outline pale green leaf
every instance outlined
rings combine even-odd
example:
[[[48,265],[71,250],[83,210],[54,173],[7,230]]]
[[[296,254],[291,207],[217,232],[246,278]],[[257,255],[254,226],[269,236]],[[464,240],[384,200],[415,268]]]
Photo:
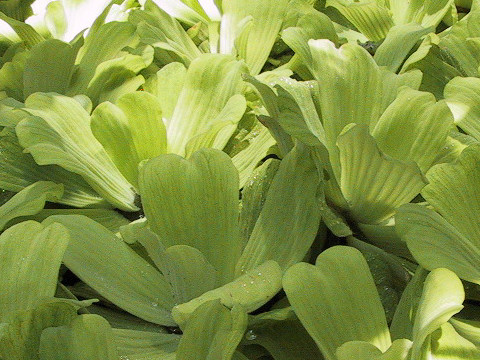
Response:
[[[176,105],[184,84],[186,75],[186,69],[184,65],[175,61],[161,68],[155,75],[148,78],[143,87],[145,91],[149,92],[156,96],[161,103],[161,106],[163,117],[167,119],[171,119]]]
[[[11,97],[19,101],[24,101],[23,90],[23,73],[25,65],[29,55],[29,52],[25,51],[18,51],[13,57],[10,61],[4,63],[0,70],[0,90],[5,91],[7,96]]]
[[[472,145],[463,151],[458,159],[455,163],[445,164],[440,164],[434,167],[428,172],[427,176],[429,183],[422,192],[422,196],[452,225],[470,241],[474,245],[480,249],[480,224],[478,220],[480,216],[480,198],[477,196],[480,188],[480,145]]]
[[[229,99],[220,113],[213,119],[212,124],[208,130],[193,137],[185,146],[185,156],[188,157],[196,151],[202,148],[210,147],[222,150],[228,142],[237,127],[237,125],[243,116],[247,107],[245,98],[242,95],[238,94],[233,96]]]
[[[187,245],[198,249],[206,258],[209,263],[218,271],[219,283],[224,284],[232,279],[235,265],[242,249],[238,228],[238,177],[237,172],[228,155],[213,149],[203,149],[196,152],[187,160],[173,154],[161,155],[147,162],[142,168],[139,181],[144,210],[153,231],[157,233],[162,243],[167,247],[174,245]],[[222,249],[222,256],[218,256],[218,249]]]
[[[85,92],[95,105],[104,101],[110,101],[114,102],[123,95],[136,91],[145,81],[143,75],[137,75],[140,71],[145,69],[153,61],[153,49],[147,46],[143,54],[139,55],[127,53],[114,59],[105,61],[98,65],[92,78]]]
[[[179,335],[173,334],[162,333],[158,331],[144,331],[124,329],[115,329],[114,327],[113,331],[118,352],[120,356],[128,356],[136,354],[157,353],[165,355],[173,353],[177,348],[180,337]]]
[[[137,32],[142,42],[148,44],[161,51],[168,51],[174,53],[187,67],[196,58],[202,54],[201,52],[178,21],[156,5],[150,0],[145,3],[145,9],[133,11],[129,17],[129,21],[137,26]]]
[[[375,52],[374,58],[379,66],[384,66],[389,70],[395,72],[397,71],[405,60],[409,53],[420,39],[427,34],[433,31],[433,28],[425,28],[418,24],[412,23],[398,25],[392,27],[387,34],[385,39]]]
[[[162,111],[156,97],[146,92],[134,92],[123,96],[114,104],[107,102],[101,104],[92,112],[91,124],[92,132],[103,146],[117,167],[129,182],[138,188],[138,166],[141,161],[155,157],[167,151],[166,129],[162,119]]]
[[[46,329],[42,332],[40,341],[39,354],[40,360],[78,360],[82,359],[97,360],[118,360],[117,350],[115,346],[113,333],[111,328],[107,321],[98,315],[86,314],[74,319],[68,326],[52,327]]]
[[[338,347],[349,341],[365,341],[371,343],[382,351],[386,351],[391,345],[390,337],[383,309],[374,283],[367,264],[365,260],[359,251],[349,247],[337,246],[328,249],[319,255],[316,262],[316,266],[304,263],[300,263],[293,266],[285,273],[283,284],[287,297],[300,320],[319,347],[326,359],[331,360],[336,360],[335,352]]]
[[[132,24],[125,22],[111,22],[101,26],[97,31],[93,32],[86,37],[84,46],[81,49],[77,59],[78,67],[74,74],[72,85],[68,93],[69,95],[78,94],[85,94],[90,83],[96,72],[99,65],[108,60],[114,59],[121,50],[132,42],[135,34],[135,28]]]
[[[472,343],[458,334],[450,323],[444,323],[441,327],[430,336],[431,345],[430,346],[430,358],[436,360],[467,360],[480,358],[480,349]]]
[[[52,301],[40,305],[33,309],[29,310],[17,315],[10,323],[0,325],[0,357],[4,359],[13,360],[40,360],[38,352],[41,335],[44,329],[53,327],[67,325],[77,316],[77,308],[69,303],[57,301]]]
[[[480,348],[480,326],[479,321],[473,320],[468,320],[457,318],[450,318],[449,323],[453,325],[457,333],[466,339],[473,343]]]
[[[14,132],[11,130],[4,129],[0,136],[0,151],[2,154],[2,160],[0,163],[0,188],[12,191],[18,192],[36,182],[41,181],[51,181],[55,183],[64,185],[64,194],[57,202],[77,207],[95,206],[104,207],[109,205],[85,182],[82,177],[55,165],[39,166],[34,160],[31,155],[23,152],[23,148],[18,144],[18,140]]]
[[[103,226],[84,216],[77,215],[65,216],[55,215],[45,220],[44,224],[59,222],[69,229],[71,240],[65,254],[64,262],[77,276],[96,290],[103,296],[121,308],[141,318],[154,323],[166,325],[175,325],[169,312],[174,303],[170,286],[162,274],[143,259],[131,249],[124,242]]]
[[[247,243],[254,228],[266,200],[269,189],[280,165],[280,161],[275,159],[268,159],[252,173],[242,190],[242,197],[239,221],[241,236],[245,245]]]
[[[398,160],[415,162],[424,175],[434,163],[439,153],[446,144],[446,140],[453,123],[452,115],[445,101],[436,102],[435,97],[430,93],[403,88],[397,97],[384,112],[371,133],[381,150],[386,154]]]
[[[157,5],[170,15],[182,21],[191,26],[199,22],[206,22],[207,20],[180,0],[153,0]],[[150,0],[140,0],[139,2],[143,5]]]
[[[179,304],[187,302],[215,288],[217,284],[217,280],[216,271],[199,250],[186,245],[174,245],[165,250],[163,253],[159,254],[163,260],[159,267],[162,272],[171,285],[175,301]]]
[[[336,353],[339,360],[409,360],[409,354],[412,344],[411,340],[404,339],[400,339],[394,341],[389,349],[383,353],[375,346],[366,342],[354,341],[348,342],[338,348]]]
[[[402,71],[414,68],[420,69],[423,73],[422,90],[430,91],[438,98],[442,98],[445,85],[452,79],[458,76],[469,77],[478,76],[478,69],[480,62],[480,47],[478,43],[474,38],[478,36],[478,31],[477,26],[480,14],[477,12],[472,12],[447,30],[438,35],[432,34],[427,35],[424,40],[415,53],[410,56],[402,67]]]
[[[368,242],[394,255],[408,259],[413,259],[408,249],[407,245],[397,234],[395,230],[395,225],[393,219],[391,218],[384,224],[379,225],[373,224],[367,224],[357,223],[358,227],[368,240]]]
[[[391,217],[399,206],[412,200],[425,185],[426,181],[417,165],[413,163],[408,163],[391,158],[380,151],[373,137],[369,134],[367,126],[353,125],[346,128],[337,141],[340,153],[341,176],[340,181],[342,192],[348,204],[351,215],[359,222],[369,224],[379,223]]]
[[[2,230],[9,221],[18,217],[37,214],[45,205],[45,201],[55,201],[62,197],[63,193],[63,185],[51,182],[39,181],[25,188],[15,195],[8,201],[0,207],[0,230]]]
[[[353,123],[369,125],[370,129],[374,127],[383,112],[396,97],[398,88],[405,85],[414,87],[417,75],[412,74],[405,76],[398,76],[390,72],[381,70],[367,51],[357,44],[346,44],[336,50],[334,43],[327,40],[309,40],[308,44],[298,44],[299,48],[295,49],[320,85],[316,104],[321,110],[325,132],[326,145],[329,150],[331,161],[334,167],[335,176],[339,179],[338,152],[336,145],[337,137],[347,124]]]
[[[60,209],[43,209],[36,214],[31,216],[18,218],[13,221],[15,223],[31,219],[40,222],[53,215],[82,215],[94,220],[113,232],[118,232],[120,227],[130,223],[129,221],[118,212],[112,209],[105,209],[101,208],[95,209],[94,208],[80,209],[75,208],[71,209]]]
[[[246,329],[248,320],[246,312],[240,307],[234,306],[231,310],[226,308],[217,300],[213,300],[200,305],[194,312],[184,328],[184,333],[180,341],[176,354],[176,360],[195,360],[199,359],[212,360],[230,360],[242,337]]]
[[[8,24],[17,34],[27,47],[32,47],[37,44],[44,40],[43,36],[41,35],[30,25],[7,16],[2,12],[0,12],[0,19]]]
[[[15,316],[18,311],[25,311],[33,308],[43,298],[53,297],[57,284],[58,273],[64,253],[69,241],[68,233],[64,227],[58,224],[52,224],[46,227],[36,222],[28,221],[14,226],[8,229],[0,235],[0,261],[2,265],[0,287],[0,292],[2,296],[0,300],[0,322],[8,322]]]
[[[480,108],[479,104],[480,94],[480,79],[471,77],[456,77],[449,82],[445,87],[444,91],[444,95],[448,105],[453,114],[456,126],[458,126],[468,134],[480,141]]]
[[[390,332],[393,340],[404,339],[413,339],[413,329],[415,317],[419,303],[423,290],[425,280],[429,272],[420,266],[418,266],[412,278],[405,288],[403,292],[390,326]]]
[[[253,0],[232,0],[221,3],[224,16],[228,17],[233,26],[242,21],[245,17],[252,16],[252,24],[247,33],[244,40],[237,44],[237,51],[240,58],[245,60],[252,76],[260,73],[268,57],[283,23],[288,5],[288,0],[268,0],[260,2]],[[224,28],[222,30],[228,30]]]
[[[95,138],[90,128],[90,116],[77,101],[71,98],[51,93],[35,93],[26,100],[26,109],[30,114],[15,127],[20,143],[34,158],[39,165],[46,165],[53,164],[58,165],[69,171],[81,175],[89,185],[107,200],[120,209],[133,211],[137,209],[134,203],[134,194],[132,187],[120,173],[101,145]]]
[[[454,5],[454,0],[415,0],[406,2],[402,0],[389,0],[390,8],[395,24],[404,24],[414,22],[423,26],[424,27],[436,27],[452,8]]]
[[[439,328],[463,308],[463,303],[465,296],[461,280],[451,271],[443,268],[439,268],[432,271],[426,278],[422,295],[415,318],[413,330],[413,336],[412,359],[420,359],[420,354],[422,350],[423,344],[430,334]]]
[[[236,266],[236,273],[240,274],[248,270],[253,269],[268,260],[274,260],[285,270],[294,263],[301,261],[307,252],[316,236],[320,220],[319,206],[316,197],[320,182],[317,170],[307,148],[300,148],[296,147],[283,159],[269,189],[266,200],[247,244]]]
[[[49,39],[34,46],[30,51],[30,55],[25,64],[23,80],[24,86],[24,99],[36,92],[55,92],[61,94],[65,94],[69,86],[74,70],[74,65],[76,56],[79,49],[67,43],[54,39]]]
[[[427,269],[432,270],[439,267],[447,268],[455,272],[460,278],[480,284],[480,269],[478,266],[480,259],[480,249],[472,242],[477,239],[471,238],[467,238],[437,213],[426,207],[414,204],[406,204],[399,208],[396,215],[396,226],[397,232],[408,245],[411,252],[415,258],[421,265]]]
[[[389,30],[394,24],[393,20],[390,13],[387,8],[378,1],[364,1],[358,2],[335,0],[326,0],[326,6],[331,6],[336,9],[364,35],[372,41],[378,41],[384,39]]]
[[[266,127],[257,122],[257,124],[252,128],[242,140],[242,145],[246,146],[242,150],[232,156],[232,161],[239,173],[239,188],[241,188],[245,185],[253,171],[259,162],[268,155],[271,147],[275,145],[275,141]]]
[[[276,262],[272,261],[268,261],[263,264],[239,277],[223,286],[205,293],[199,297],[194,299],[189,302],[175,306],[171,312],[176,322],[181,325],[186,323],[196,309],[201,305],[211,300],[219,299],[222,304],[228,308],[232,308],[239,304],[247,313],[255,310],[270,300],[281,288],[281,284],[282,270]]]
[[[254,344],[264,347],[271,355],[276,360],[300,360],[323,359],[318,347],[295,315],[290,306],[289,308],[276,309],[253,316],[250,318],[248,330],[245,335],[243,342],[246,346]]]
[[[241,74],[246,71],[244,63],[234,60],[231,56],[212,54],[205,54],[192,62],[187,71],[184,85],[171,118],[166,123],[169,146],[171,152],[184,155],[186,145],[193,137],[206,131],[221,120],[217,117],[227,105],[230,98],[240,92],[242,88]]]

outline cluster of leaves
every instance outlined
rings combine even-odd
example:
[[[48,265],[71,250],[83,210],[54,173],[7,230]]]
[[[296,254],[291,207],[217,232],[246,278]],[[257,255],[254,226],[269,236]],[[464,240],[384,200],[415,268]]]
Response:
[[[443,0],[102,0],[7,0],[0,2],[0,300],[0,360],[60,359],[211,360],[367,360],[480,359],[480,1]]]

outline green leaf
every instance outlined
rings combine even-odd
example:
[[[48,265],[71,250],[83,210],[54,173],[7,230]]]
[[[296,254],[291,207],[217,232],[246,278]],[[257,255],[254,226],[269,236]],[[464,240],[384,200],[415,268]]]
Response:
[[[114,102],[121,96],[135,91],[143,84],[145,80],[143,76],[137,74],[151,64],[153,57],[153,48],[147,47],[141,55],[127,53],[114,59],[103,62],[97,66],[95,73],[88,85],[85,93],[92,100],[95,105],[104,101],[110,101]]]
[[[3,324],[0,328],[0,358],[12,360],[40,360],[38,352],[42,332],[45,329],[57,326],[68,325],[77,315],[77,308],[72,304],[57,300],[41,304],[33,309],[24,312],[19,314],[8,324]]]
[[[326,6],[331,6],[336,9],[364,35],[372,41],[378,41],[384,39],[389,30],[394,24],[393,20],[390,13],[386,7],[382,5],[380,1],[367,1],[357,2],[337,0],[326,0]]]
[[[198,134],[204,133],[224,119],[218,117],[224,111],[230,111],[224,107],[237,106],[237,102],[228,102],[231,97],[239,93],[242,88],[241,74],[246,71],[244,63],[234,60],[231,56],[212,54],[205,54],[192,62],[187,71],[184,85],[171,118],[166,120],[167,134],[170,151],[184,156],[187,143]],[[240,117],[234,120],[239,121]]]
[[[480,347],[480,329],[479,322],[475,320],[468,320],[457,318],[450,318],[449,323],[453,325],[457,333],[466,339],[473,343],[478,347]]]
[[[0,207],[0,230],[2,230],[9,221],[18,217],[23,216],[34,215],[44,208],[46,201],[54,201],[62,197],[63,193],[63,186],[60,184],[56,184],[52,182],[47,182],[39,181],[25,188],[15,195],[7,202]]]
[[[393,340],[404,339],[413,339],[413,327],[420,299],[422,295],[425,280],[429,272],[420,266],[418,266],[412,278],[405,288],[403,292],[390,326],[390,332]]]
[[[55,39],[49,39],[34,46],[31,50],[30,55],[25,64],[23,80],[24,84],[24,99],[36,92],[55,92],[61,94],[65,94],[69,86],[74,70],[75,61],[79,48]]]
[[[115,346],[113,333],[111,328],[107,321],[98,315],[86,314],[75,318],[68,326],[52,327],[45,329],[42,333],[40,342],[39,355],[40,360],[78,360],[82,359],[97,360],[114,360],[118,359],[117,351]]]
[[[480,79],[471,77],[464,78],[460,77],[456,77],[449,82],[445,87],[444,91],[444,95],[447,103],[454,116],[455,124],[458,126],[468,134],[480,141],[480,122],[479,118],[480,114],[480,107],[478,103],[480,96]]]
[[[472,343],[458,334],[450,323],[445,323],[436,331],[430,336],[431,342],[431,358],[441,360],[446,359],[465,360],[479,358],[480,356],[480,349]]]
[[[254,171],[242,190],[242,200],[239,221],[241,236],[245,245],[247,243],[254,228],[266,200],[268,192],[271,186],[273,180],[281,162],[275,159],[268,159]]]
[[[105,149],[109,156],[128,181],[138,187],[138,166],[141,161],[155,157],[167,151],[166,129],[162,119],[162,111],[156,97],[146,92],[135,92],[122,96],[115,105],[107,101],[101,104],[92,112],[91,124],[92,132]]]
[[[128,220],[116,211],[112,209],[79,209],[76,208],[72,209],[43,209],[36,214],[31,216],[18,218],[13,221],[14,223],[31,219],[40,222],[53,215],[82,215],[94,220],[114,233],[118,232],[120,227],[130,223]]]
[[[212,149],[203,149],[193,154],[190,159],[186,160],[177,155],[171,154],[161,155],[147,162],[142,168],[139,181],[144,210],[153,231],[157,233],[162,243],[167,247],[174,245],[186,245],[196,248],[205,256],[207,260],[217,270],[219,283],[223,284],[232,280],[235,265],[242,249],[242,244],[238,230],[238,174],[227,154]],[[218,256],[218,249],[222,249],[222,256]]]
[[[253,316],[250,318],[248,330],[244,337],[243,344],[247,346],[254,344],[264,347],[271,355],[276,360],[302,360],[321,359],[322,356],[317,346],[298,319],[295,315],[290,306],[289,308],[276,309]]]
[[[424,288],[419,304],[415,319],[413,330],[413,336],[412,359],[420,359],[423,345],[430,334],[439,328],[463,308],[463,303],[465,296],[461,280],[451,271],[443,268],[439,268],[432,271],[427,277],[425,281]]]
[[[480,284],[480,269],[477,267],[480,260],[480,251],[477,246],[472,242],[476,239],[467,238],[437,213],[430,209],[420,205],[412,204],[406,204],[399,208],[396,215],[396,226],[397,232],[407,244],[411,252],[415,258],[421,265],[427,269],[432,270],[439,267],[447,268],[454,271],[461,278],[479,284]]]
[[[101,26],[97,31],[91,33],[86,37],[84,45],[80,50],[77,60],[78,66],[73,76],[72,83],[68,95],[81,94],[85,94],[89,86],[91,81],[94,77],[99,65],[108,60],[116,58],[120,51],[127,46],[133,41],[135,33],[135,28],[132,24],[125,22],[111,22]]]
[[[216,271],[199,250],[185,245],[174,245],[165,250],[160,256],[163,261],[157,265],[171,285],[175,301],[180,304],[187,302],[215,288],[217,284],[217,276]]]
[[[338,360],[409,360],[409,354],[412,344],[411,340],[403,339],[399,339],[394,341],[389,349],[383,353],[375,346],[366,342],[354,341],[348,342],[339,347],[336,352]]]
[[[0,322],[8,322],[15,316],[18,311],[25,311],[33,308],[43,298],[53,297],[57,284],[58,273],[65,250],[69,240],[68,233],[64,227],[58,224],[52,224],[46,227],[36,222],[28,221],[14,226],[8,229],[0,235],[0,261],[2,265],[0,288],[2,295],[0,302]]]
[[[435,97],[430,93],[403,88],[397,97],[384,112],[371,133],[381,150],[388,155],[398,160],[415,162],[424,175],[434,163],[438,155],[446,144],[446,140],[453,123],[452,115],[445,101],[436,102]],[[433,133],[431,128],[436,128]]]
[[[417,51],[410,56],[402,67],[402,72],[414,68],[420,69],[423,73],[422,88],[420,89],[432,92],[439,99],[443,97],[444,87],[450,80],[457,76],[470,77],[474,77],[478,76],[478,69],[480,62],[480,45],[474,40],[478,33],[477,25],[479,20],[480,13],[476,12],[472,12],[461,20],[445,31],[438,35],[432,34],[427,35]]]
[[[404,24],[414,22],[423,26],[424,27],[436,27],[452,8],[454,5],[454,0],[415,0],[406,2],[401,0],[390,0],[390,8],[395,24]]]
[[[422,196],[454,227],[471,241],[476,247],[480,247],[480,223],[477,221],[480,216],[480,199],[477,195],[480,187],[480,169],[478,165],[480,161],[480,144],[470,146],[462,152],[456,163],[444,164],[440,164],[431,169],[427,175],[429,183],[422,192]]]
[[[24,21],[32,14],[32,10],[31,5],[35,0],[5,0],[0,5],[0,10],[8,16],[15,19],[20,21]]]
[[[384,66],[389,70],[393,72],[397,72],[417,42],[427,34],[433,31],[433,28],[425,28],[420,25],[413,23],[406,24],[393,26],[386,35],[385,39],[375,52],[374,58],[379,66]]]
[[[240,274],[246,271],[253,269],[268,260],[275,260],[283,270],[303,259],[314,240],[320,223],[320,215],[318,203],[316,197],[320,182],[317,169],[309,153],[307,148],[300,148],[296,147],[283,159],[269,189],[266,200],[247,244],[236,266],[236,273]]]
[[[353,125],[344,129],[338,140],[338,146],[340,153],[341,176],[340,181],[340,187],[349,207],[349,211],[356,221],[368,224],[379,223],[391,217],[399,206],[412,200],[425,185],[426,181],[417,165],[413,163],[408,163],[391,158],[380,151],[373,137],[369,134],[367,126]]]
[[[18,51],[13,57],[10,61],[4,63],[0,70],[0,90],[5,91],[7,96],[11,97],[19,101],[24,101],[23,90],[23,74],[25,65],[27,60],[30,53],[26,51]]]
[[[191,26],[199,22],[206,22],[207,20],[180,0],[153,0],[159,7],[172,16]],[[138,1],[143,5],[148,2],[145,0]]]
[[[355,44],[345,44],[340,49],[336,49],[334,44],[327,40],[309,40],[308,44],[300,43],[294,48],[319,84],[318,100],[316,98],[316,105],[321,111],[325,131],[326,145],[330,153],[330,157],[334,170],[335,176],[339,179],[338,152],[336,146],[337,138],[347,124],[353,123],[369,125],[371,131],[383,112],[397,95],[397,89],[405,85],[415,88],[418,74],[404,74],[402,77],[380,69],[368,52],[360,46]]]
[[[39,166],[34,160],[30,154],[24,153],[13,130],[4,129],[0,134],[0,151],[2,154],[2,160],[0,163],[0,188],[17,192],[39,181],[51,181],[55,183],[64,185],[64,190],[63,197],[59,198],[57,202],[77,207],[96,206],[109,206],[85,181],[82,177],[55,165]]]
[[[288,6],[288,0],[265,0],[261,4],[255,0],[232,0],[222,3],[222,7],[223,13],[222,22],[227,18],[232,25],[228,28],[222,24],[220,36],[222,37],[224,31],[232,31],[231,27],[236,25],[247,17],[251,16],[252,20],[252,24],[247,33],[242,35],[245,36],[244,41],[237,41],[236,48],[239,57],[245,61],[252,75],[256,75],[260,73],[268,57],[276,39],[281,29]]]
[[[162,333],[158,331],[143,331],[124,329],[114,329],[113,330],[115,337],[115,341],[119,355],[128,357],[135,354],[141,355],[142,354],[157,353],[160,355],[167,355],[173,353],[177,348],[180,337],[179,335]]]
[[[26,100],[26,109],[30,114],[15,127],[20,143],[34,158],[39,165],[46,165],[53,164],[58,165],[69,171],[81,175],[89,185],[113,205],[121,209],[129,211],[138,209],[134,204],[135,195],[130,185],[118,170],[101,145],[95,138],[90,128],[90,116],[79,103],[74,99],[52,93],[35,93]]]
[[[152,46],[160,51],[168,51],[174,54],[188,67],[193,60],[201,55],[201,52],[178,21],[150,1],[146,1],[144,10],[139,10],[133,11],[129,17],[129,21],[133,24],[137,26],[137,32],[142,42]]]
[[[43,36],[36,32],[34,28],[30,25],[7,16],[2,12],[0,12],[0,19],[6,22],[17,34],[27,47],[32,47],[37,44],[44,40]]]
[[[281,283],[282,271],[278,264],[273,261],[268,261],[263,264],[239,277],[223,286],[205,293],[199,297],[194,299],[189,302],[175,306],[172,311],[172,315],[177,323],[182,327],[191,317],[193,312],[201,305],[211,300],[219,299],[222,304],[229,308],[233,308],[238,305],[248,313],[259,308],[271,299],[281,288]]]
[[[387,350],[391,344],[390,337],[383,309],[374,283],[367,264],[365,260],[359,251],[349,247],[338,246],[327,249],[319,255],[316,262],[316,266],[304,263],[297,264],[288,269],[283,280],[283,286],[289,301],[302,323],[319,347],[326,359],[331,360],[337,359],[334,353],[338,347],[349,341],[365,341],[371,343],[383,352]]]
[[[145,320],[162,325],[174,325],[170,312],[174,302],[169,285],[163,275],[132,250],[124,242],[103,226],[84,216],[78,215],[63,216],[57,215],[44,220],[44,224],[58,222],[65,226],[69,231],[71,239],[63,260],[67,267],[86,283],[97,291],[103,296],[121,308]]]
[[[232,358],[233,354],[244,334],[247,324],[247,316],[244,310],[240,307],[235,306],[230,310],[223,306],[219,300],[213,300],[200,305],[194,312],[184,328],[184,333],[180,341],[176,356],[176,360],[217,359],[228,360]]]
[[[184,65],[178,62],[174,62],[166,65],[159,70],[156,74],[148,78],[143,87],[145,91],[149,92],[156,96],[161,102],[161,106],[163,117],[170,120],[173,114],[179,97],[183,88],[187,71]]]
[[[259,162],[269,154],[270,148],[274,146],[275,142],[268,129],[257,121],[256,123],[247,133],[242,139],[241,144],[242,150],[241,150],[232,156],[232,161],[239,173],[239,188],[243,188],[248,179]]]
[[[237,124],[241,119],[246,109],[246,100],[242,95],[238,94],[230,98],[222,110],[212,122],[213,124],[207,131],[192,138],[186,145],[185,157],[190,157],[192,153],[202,148],[206,148],[210,147],[222,150],[226,145],[237,128]]]

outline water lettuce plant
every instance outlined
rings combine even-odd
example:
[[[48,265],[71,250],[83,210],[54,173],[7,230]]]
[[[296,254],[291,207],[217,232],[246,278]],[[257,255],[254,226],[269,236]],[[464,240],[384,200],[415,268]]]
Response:
[[[141,360],[312,360],[470,360],[480,358],[480,91],[479,72],[480,5],[479,1],[318,0],[108,0],[9,0],[0,2],[0,359],[5,360]]]

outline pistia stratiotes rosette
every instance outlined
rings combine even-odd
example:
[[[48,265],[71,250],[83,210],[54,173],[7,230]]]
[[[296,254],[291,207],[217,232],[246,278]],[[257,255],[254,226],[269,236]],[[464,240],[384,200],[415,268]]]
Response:
[[[325,358],[329,360],[377,359],[390,360],[406,360],[436,358],[440,359],[449,358],[453,359],[474,358],[479,356],[480,352],[475,345],[458,334],[449,320],[463,308],[464,294],[462,283],[452,271],[441,268],[436,269],[427,275],[426,271],[420,269],[405,291],[389,331],[384,312],[369,269],[365,260],[359,251],[350,247],[337,246],[326,250],[318,257],[315,265],[300,263],[292,266],[286,273],[283,279],[283,285],[288,298],[300,320],[315,341]],[[416,292],[420,292],[421,296],[412,303],[412,295]],[[455,344],[462,344],[461,349]]]
[[[139,188],[148,224],[136,222],[121,229],[124,241],[98,223],[83,216],[50,216],[44,223],[60,223],[68,229],[71,237],[63,261],[78,277],[114,304],[143,319],[159,324],[170,326],[180,325],[185,332],[178,350],[184,359],[207,346],[217,346],[223,351],[233,353],[247,327],[247,314],[263,305],[281,289],[281,278],[283,270],[304,258],[316,235],[320,220],[317,197],[320,182],[311,181],[318,175],[308,150],[300,147],[292,150],[281,163],[271,183],[262,210],[246,207],[251,214],[242,214],[242,218],[255,223],[248,238],[241,236],[238,217],[238,173],[228,155],[213,149],[203,149],[196,152],[188,159],[172,154],[161,155],[145,163],[140,169]],[[227,342],[211,343],[211,335],[222,330],[225,322],[231,324],[232,335]],[[203,317],[216,318],[211,331],[198,336],[199,329],[204,326]],[[126,242],[138,241],[144,251],[137,253]],[[217,256],[220,248],[223,256]]]
[[[421,265],[428,269],[433,269],[437,267],[444,267],[454,271],[460,278],[480,285],[480,246],[479,242],[480,228],[478,220],[480,215],[480,201],[478,195],[480,183],[480,144],[470,146],[463,151],[456,162],[436,165],[427,173],[429,183],[422,192],[422,195],[433,208],[414,204],[407,204],[398,209],[396,217],[398,235],[404,239],[415,258]]]
[[[326,0],[101,0],[7,0],[0,2],[0,262],[0,359],[17,360],[129,359],[134,360],[359,360],[468,360],[480,358],[478,248],[479,114],[479,1]]]
[[[281,79],[271,88],[254,80],[250,80],[261,94],[270,118],[280,125],[284,135],[278,133],[276,138],[280,145],[288,138],[296,139],[316,150],[319,168],[326,170],[325,187],[327,201],[333,204],[363,230],[369,234],[388,231],[390,238],[395,236],[393,231],[381,228],[391,221],[396,209],[416,197],[427,183],[425,175],[430,168],[443,157],[448,135],[453,125],[453,117],[445,101],[436,101],[431,93],[417,91],[421,78],[421,72],[414,71],[398,75],[378,66],[366,50],[357,45],[347,44],[337,49],[330,40],[307,40],[300,28],[288,28],[283,33],[283,39],[295,50],[314,78],[312,81],[300,82],[285,78]],[[373,235],[371,239],[391,250],[405,255],[404,244],[393,244],[394,240],[382,241],[387,235],[383,234],[377,240]],[[433,126],[437,131],[431,132]]]

